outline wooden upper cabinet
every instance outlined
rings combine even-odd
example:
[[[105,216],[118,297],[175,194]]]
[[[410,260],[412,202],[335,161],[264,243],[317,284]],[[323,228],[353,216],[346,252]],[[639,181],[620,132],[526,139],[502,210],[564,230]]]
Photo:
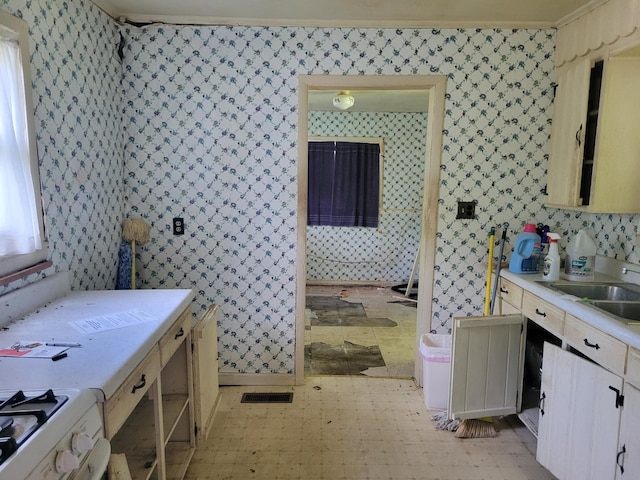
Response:
[[[579,197],[580,189],[582,158],[584,148],[584,133],[587,114],[587,105],[589,90],[590,63],[587,58],[567,65],[558,71],[556,94],[554,102],[547,184],[547,206],[571,207],[582,205]]]
[[[637,86],[640,81],[640,56],[631,54],[621,54],[602,60],[596,57],[581,58],[561,67],[558,72],[558,84],[554,106],[547,184],[546,206],[602,213],[640,213],[640,189],[637,182],[640,175],[640,90]]]

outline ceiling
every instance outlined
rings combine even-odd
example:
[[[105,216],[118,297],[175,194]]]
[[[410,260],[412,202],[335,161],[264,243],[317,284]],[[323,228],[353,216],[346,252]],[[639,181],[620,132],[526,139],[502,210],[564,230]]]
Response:
[[[140,23],[154,23],[228,25],[359,27],[440,27],[503,27],[507,28],[528,27],[546,28],[561,25],[578,14],[596,7],[607,0],[321,0],[91,0],[113,18]]]
[[[349,93],[355,98],[354,106],[347,110],[347,112],[428,112],[428,90],[386,90],[350,90]],[[309,111],[325,111],[342,112],[333,106],[332,99],[341,91],[337,90],[308,90],[309,106]]]

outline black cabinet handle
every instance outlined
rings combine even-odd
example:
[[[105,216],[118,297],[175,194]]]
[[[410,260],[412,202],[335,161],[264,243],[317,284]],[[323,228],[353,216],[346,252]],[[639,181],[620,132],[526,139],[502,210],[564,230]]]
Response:
[[[544,400],[546,399],[546,395],[543,391],[542,393],[539,402],[539,407],[541,415],[544,416],[545,413],[544,408]]]
[[[539,311],[537,307],[535,310],[536,314],[541,315],[539,316],[545,317],[548,315],[544,312]]]
[[[506,294],[507,294],[509,293],[510,292],[502,287],[500,287],[500,292]]]
[[[594,348],[597,350],[601,349],[600,348],[599,344],[593,344],[588,341],[588,339],[584,338],[586,339],[583,339],[585,346],[592,348]]]
[[[132,394],[133,393],[137,392],[135,391],[142,388],[146,385],[146,379],[145,374],[142,374],[141,378],[141,382],[137,385],[134,385],[132,390]]]
[[[579,148],[581,145],[581,135],[583,127],[582,123],[576,133],[576,141]]]
[[[184,329],[181,327],[178,333],[176,333],[174,339],[177,339],[183,336],[184,336]]]
[[[616,458],[616,462],[618,466],[620,469],[620,473],[624,475],[624,468],[623,463],[620,462],[621,456],[624,461],[624,458],[623,456],[626,452],[626,446],[624,443],[621,449],[618,453]]]

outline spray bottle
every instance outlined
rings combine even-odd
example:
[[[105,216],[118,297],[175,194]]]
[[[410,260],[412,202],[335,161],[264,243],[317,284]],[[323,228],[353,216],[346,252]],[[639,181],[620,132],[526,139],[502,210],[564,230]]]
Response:
[[[549,240],[549,251],[544,260],[543,280],[548,281],[555,281],[559,280],[560,264],[560,257],[558,249],[558,241],[561,237],[557,234],[553,233],[546,233]]]

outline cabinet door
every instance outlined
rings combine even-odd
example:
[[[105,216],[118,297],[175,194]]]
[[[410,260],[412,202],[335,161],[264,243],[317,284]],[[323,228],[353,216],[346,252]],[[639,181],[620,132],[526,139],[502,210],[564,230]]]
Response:
[[[580,197],[581,169],[584,144],[584,135],[587,112],[590,72],[590,59],[585,59],[567,65],[559,70],[557,80],[558,84],[554,101],[547,180],[547,204],[558,206],[578,206],[582,204]]]
[[[512,414],[518,410],[518,391],[521,386],[523,330],[523,318],[521,314],[501,316],[468,317],[454,318],[454,323],[449,408],[450,415],[455,418],[463,419]]]
[[[613,479],[615,475],[617,443],[621,410],[617,404],[618,392],[622,392],[622,379],[601,367],[574,354],[545,342],[543,354],[542,381],[537,456],[537,460],[560,480],[600,480]]]
[[[596,157],[591,201],[592,207],[590,211],[624,213],[640,212],[640,191],[638,184],[640,169],[639,155],[640,151],[640,89],[638,85],[640,77],[640,57],[619,57],[609,59],[605,66],[599,117]]]
[[[218,305],[210,306],[193,330],[194,354],[194,379],[196,424],[198,428],[197,443],[205,441],[208,437],[215,411],[218,405],[219,397],[218,366],[217,335],[217,323]]]
[[[625,382],[625,392],[624,407],[622,413],[621,431],[617,461],[617,470],[616,479],[621,480],[627,480],[640,478],[640,435],[637,433],[640,432],[640,390]]]

